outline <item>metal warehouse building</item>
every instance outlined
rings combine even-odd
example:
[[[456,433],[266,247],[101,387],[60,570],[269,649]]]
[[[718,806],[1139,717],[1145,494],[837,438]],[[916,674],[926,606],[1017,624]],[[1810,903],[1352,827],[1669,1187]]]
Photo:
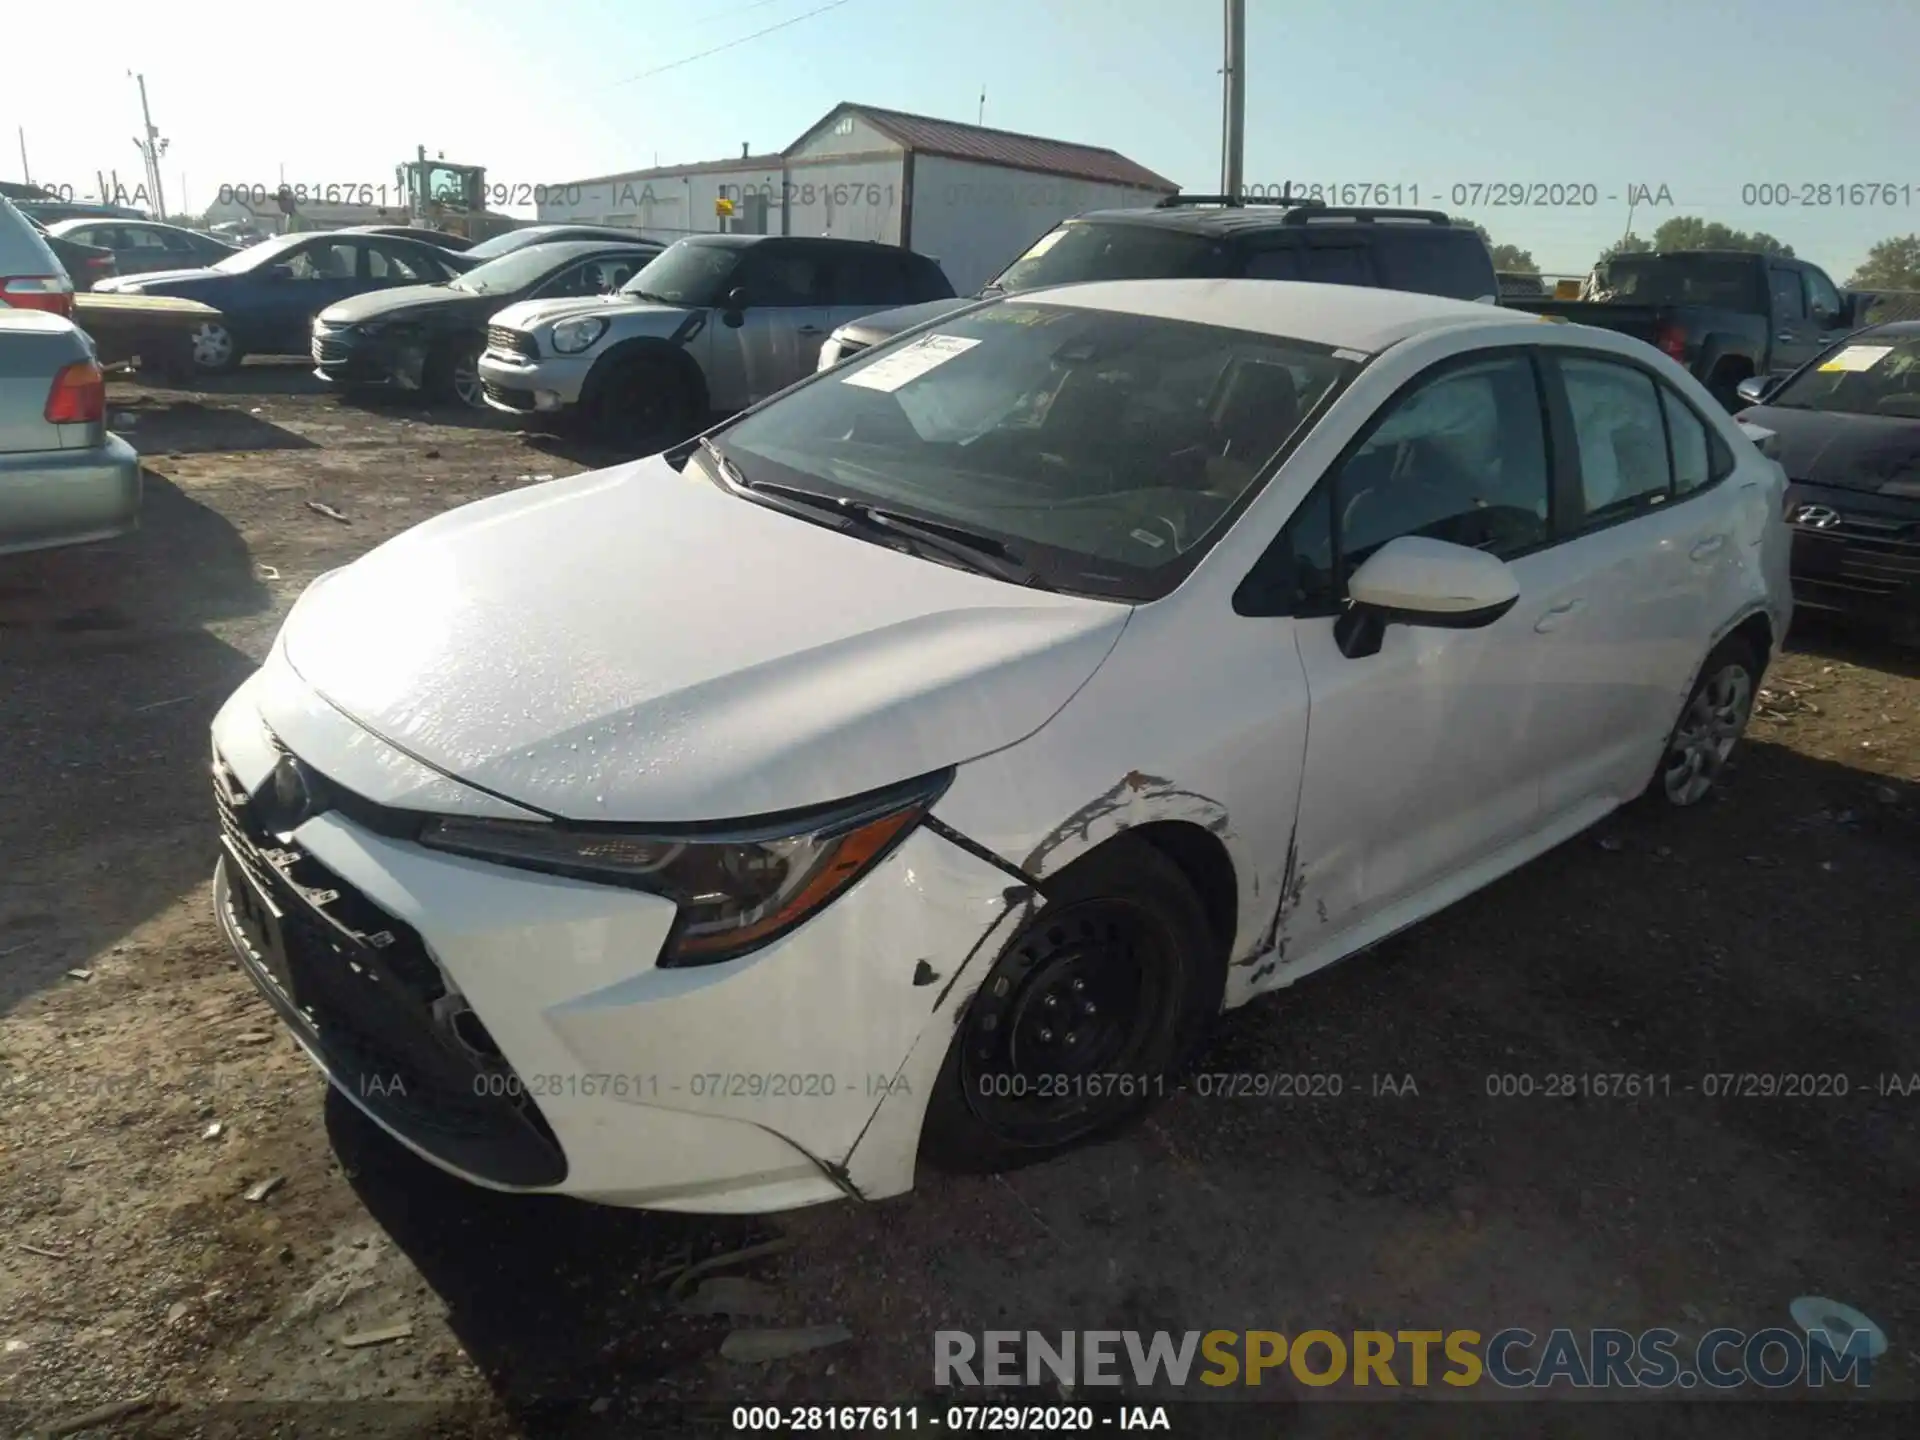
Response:
[[[547,187],[538,219],[630,225],[662,239],[703,231],[830,236],[898,244],[938,259],[960,294],[974,292],[1060,219],[1090,209],[1148,204],[1177,190],[1176,184],[1109,149],[1082,145],[842,102],[782,152],[721,160],[635,171]],[[732,202],[732,216],[719,215],[721,199]]]

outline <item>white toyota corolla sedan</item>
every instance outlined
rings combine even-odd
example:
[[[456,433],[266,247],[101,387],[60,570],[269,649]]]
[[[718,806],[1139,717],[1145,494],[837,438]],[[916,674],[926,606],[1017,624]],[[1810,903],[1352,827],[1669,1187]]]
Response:
[[[945,1167],[1013,1164],[1099,1134],[1171,1088],[1215,1015],[1379,941],[1564,841],[1627,801],[1690,807],[1711,793],[1790,620],[1783,472],[1681,367],[1640,342],[1492,308],[1394,292],[1258,281],[1147,281],[1030,293],[956,314],[799,385],[677,451],[466,505],[315,581],[212,730],[222,842],[213,903],[242,966],[335,1084],[407,1147],[477,1184],[676,1210],[759,1211],[910,1189],[919,1155]]]

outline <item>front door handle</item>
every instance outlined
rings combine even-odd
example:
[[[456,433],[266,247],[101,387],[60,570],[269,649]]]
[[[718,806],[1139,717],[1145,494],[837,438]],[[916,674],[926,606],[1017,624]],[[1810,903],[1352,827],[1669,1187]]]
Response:
[[[1715,535],[1699,542],[1693,546],[1690,555],[1693,560],[1702,561],[1709,558],[1721,549],[1727,538],[1723,535]]]
[[[1776,334],[1776,343],[1794,343],[1798,338],[1794,333],[1788,332]]]
[[[1576,598],[1562,602],[1552,607],[1537,620],[1534,629],[1540,633],[1546,633],[1555,629],[1561,620],[1581,610],[1584,606],[1584,600]]]
[[[798,328],[797,333],[803,336],[807,336],[820,335],[826,333],[822,327],[809,325],[805,325]]]

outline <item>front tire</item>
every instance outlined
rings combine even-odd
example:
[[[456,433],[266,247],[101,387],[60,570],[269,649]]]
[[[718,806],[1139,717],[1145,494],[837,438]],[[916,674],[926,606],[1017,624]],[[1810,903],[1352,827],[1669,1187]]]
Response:
[[[1045,1159],[1117,1128],[1169,1091],[1221,1008],[1225,977],[1224,958],[1197,894],[1174,864],[1145,841],[1121,838],[1066,871],[1042,907],[1012,939],[964,1010],[931,1097],[920,1144],[923,1156],[938,1168],[960,1172],[996,1171]]]
[[[480,356],[485,347],[483,340],[466,340],[452,343],[435,351],[429,359],[424,386],[433,399],[453,403],[470,410],[489,411],[478,367]]]
[[[597,439],[639,455],[651,455],[687,437],[696,428],[694,400],[690,385],[678,366],[663,358],[644,355],[614,361],[614,368],[596,385],[587,418]]]
[[[1647,793],[1662,808],[1681,809],[1701,804],[1717,788],[1720,776],[1748,722],[1761,677],[1761,665],[1749,642],[1732,636],[1715,647],[1706,660],[1670,737]]]

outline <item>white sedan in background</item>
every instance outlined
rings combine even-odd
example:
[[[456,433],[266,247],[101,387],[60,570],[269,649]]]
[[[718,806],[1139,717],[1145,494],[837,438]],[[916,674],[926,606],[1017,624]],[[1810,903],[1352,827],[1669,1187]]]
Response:
[[[1637,341],[1476,305],[1388,291],[1251,281],[1148,281],[1029,293],[959,315],[820,375],[673,452],[480,502],[433,519],[314,583],[212,732],[223,841],[214,905],[242,965],[336,1085],[407,1146],[476,1184],[676,1210],[757,1211],[909,1190],[920,1154],[946,1167],[1013,1164],[1098,1135],[1170,1088],[1216,1014],[1374,943],[1508,872],[1636,797],[1684,808],[1710,794],[1790,621],[1783,473],[1678,365]]]

